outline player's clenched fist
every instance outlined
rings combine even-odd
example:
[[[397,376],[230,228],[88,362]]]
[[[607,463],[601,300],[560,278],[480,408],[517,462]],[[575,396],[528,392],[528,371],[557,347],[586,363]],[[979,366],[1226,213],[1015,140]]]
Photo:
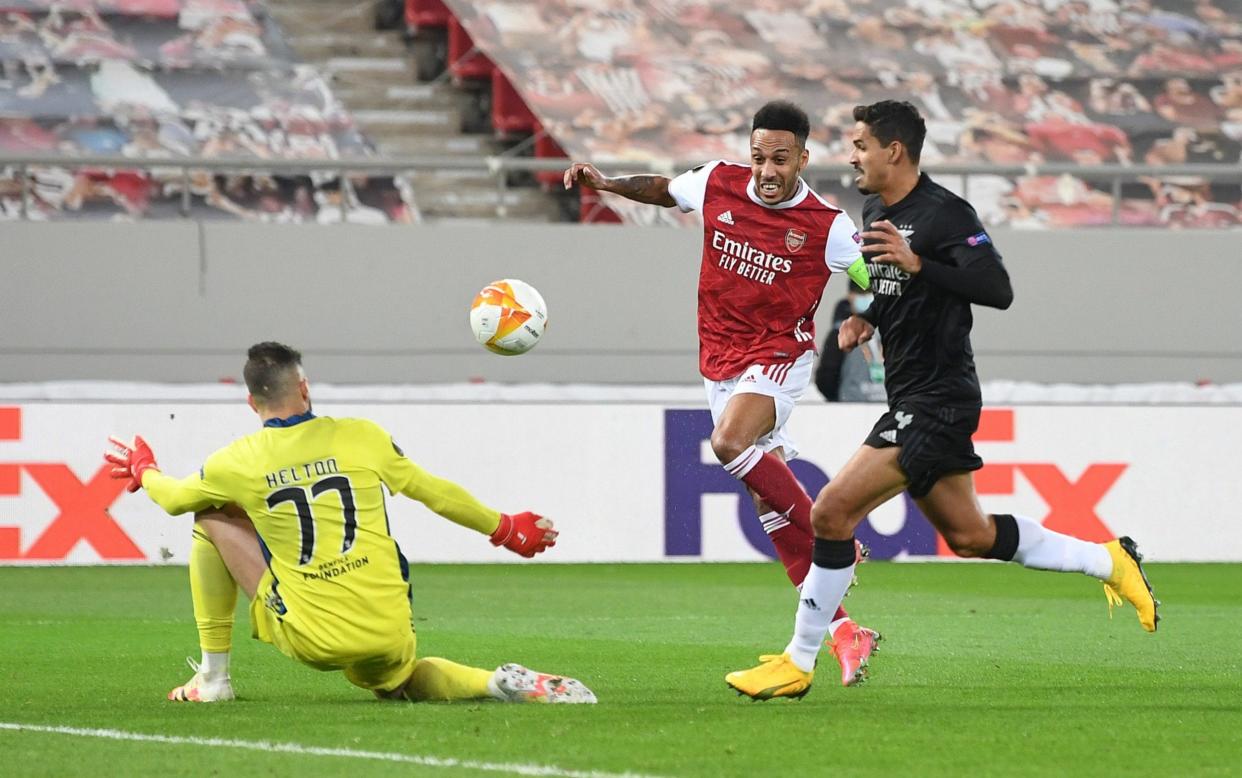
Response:
[[[552,521],[532,512],[525,512],[513,515],[501,514],[499,525],[490,537],[492,545],[502,546],[526,558],[530,558],[550,547],[554,546],[558,533],[553,527]]]
[[[142,474],[149,469],[159,469],[151,449],[142,437],[136,435],[132,444],[128,444],[111,435],[109,439],[115,450],[105,452],[104,458],[113,465],[110,476],[115,479],[129,479],[130,483],[126,487],[128,492],[135,492],[142,486]]]
[[[838,331],[838,348],[843,352],[849,352],[859,345],[870,340],[874,332],[874,328],[869,322],[854,314],[844,321]]]
[[[565,189],[570,189],[576,183],[589,188],[599,190],[605,187],[607,179],[595,166],[589,163],[573,163],[564,173],[563,180]]]

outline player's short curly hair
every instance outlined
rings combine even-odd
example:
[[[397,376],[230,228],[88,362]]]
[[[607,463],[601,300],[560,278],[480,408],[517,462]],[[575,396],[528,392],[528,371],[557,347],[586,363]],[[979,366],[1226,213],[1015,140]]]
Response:
[[[758,129],[765,129],[791,132],[800,146],[804,146],[810,131],[809,119],[805,111],[790,101],[777,100],[768,102],[755,113],[752,123],[752,132]]]
[[[260,403],[269,402],[284,395],[297,385],[301,378],[297,368],[301,365],[302,356],[299,351],[281,343],[269,341],[252,345],[248,351],[248,358],[243,371],[244,379],[250,394]]]
[[[902,143],[911,161],[917,164],[920,160],[922,148],[926,134],[926,125],[917,108],[907,101],[884,100],[868,105],[858,105],[853,110],[853,119],[868,125],[872,134],[885,146],[895,141]]]

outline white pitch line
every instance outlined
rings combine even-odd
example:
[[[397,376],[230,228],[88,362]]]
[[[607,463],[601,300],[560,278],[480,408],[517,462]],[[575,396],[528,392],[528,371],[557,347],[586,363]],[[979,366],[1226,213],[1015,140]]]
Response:
[[[570,770],[552,766],[540,765],[484,762],[389,752],[368,751],[344,748],[329,748],[290,743],[150,734],[108,729],[95,729],[0,722],[0,730],[44,733],[127,741],[199,746],[358,759],[412,764],[430,767],[466,769],[530,776],[551,776],[557,778],[658,778],[650,775],[629,772],[621,773]]]

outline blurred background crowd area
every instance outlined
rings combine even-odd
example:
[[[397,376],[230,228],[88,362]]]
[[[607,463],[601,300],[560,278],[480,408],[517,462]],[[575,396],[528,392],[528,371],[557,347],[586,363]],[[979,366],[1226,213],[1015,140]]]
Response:
[[[267,4],[230,0],[0,0],[0,153],[76,156],[113,155],[147,159],[343,160],[392,156],[440,147],[410,146],[396,136],[377,149],[337,94],[334,72],[302,61],[285,34],[294,18],[330,28],[339,15],[314,17],[308,12],[366,7],[369,25],[404,27],[403,58],[418,60],[428,30],[440,28],[432,66],[415,68],[407,77],[481,97],[481,123],[429,110],[356,110],[401,135],[399,122],[435,119],[450,148],[593,160],[610,172],[655,165],[677,173],[677,166],[716,158],[745,159],[751,114],[766,99],[788,98],[812,115],[811,164],[843,166],[848,158],[853,105],[888,98],[911,99],[929,121],[923,163],[979,166],[970,176],[940,175],[942,182],[968,195],[987,223],[1036,228],[1106,225],[1233,228],[1242,225],[1242,178],[1231,176],[1125,174],[1114,191],[1114,173],[1080,173],[1079,166],[1208,165],[1235,172],[1242,157],[1242,11],[1236,0],[761,0],[743,4],[714,0],[376,0],[281,0],[293,13],[278,18]],[[443,186],[444,215],[494,193],[495,186],[446,169],[439,180],[323,173],[302,176],[162,168],[124,170],[10,165],[0,172],[0,218],[122,218],[184,216],[287,222],[407,222],[419,219],[418,187]],[[530,211],[546,218],[684,223],[687,217],[610,198],[588,204],[559,193],[559,173],[546,172],[501,181],[574,199],[572,205]],[[861,203],[848,174],[811,174],[820,192],[854,212]],[[472,142],[472,134],[506,139],[503,146]],[[1071,165],[1054,176],[1027,165]]]
[[[742,5],[721,0],[552,0],[535,4],[510,0],[448,1],[476,43],[506,70],[546,129],[573,156],[621,167],[628,161],[737,158],[746,147],[751,113],[764,100],[783,96],[804,105],[813,118],[812,163],[842,164],[848,159],[853,105],[893,97],[913,100],[929,121],[923,162],[1010,165],[1051,162],[1124,165],[1237,164],[1242,150],[1242,16],[1235,0],[760,0]],[[1110,182],[1063,176],[971,176],[970,195],[986,221],[1032,227],[1066,227],[1112,223]],[[1237,226],[1242,193],[1236,181],[1217,185],[1193,176],[1156,179],[1137,176],[1123,185],[1117,220],[1125,225]],[[853,210],[859,198],[845,178],[815,181],[823,193]],[[629,207],[609,198],[613,209]]]
[[[277,26],[262,21],[261,7],[234,0],[120,0],[92,1],[3,0],[0,4],[0,150],[21,154],[77,156],[122,156],[148,159],[215,158],[330,160],[372,156],[373,150],[317,68],[295,62]],[[193,171],[188,177],[178,169],[125,170],[34,166],[28,169],[26,218],[175,216],[181,213],[186,189],[191,215],[200,218],[244,218],[267,221],[340,221],[341,197],[349,196],[350,220],[376,223],[410,221],[415,217],[400,183],[389,177],[279,176]],[[0,178],[0,217],[17,218],[22,184],[11,164]]]

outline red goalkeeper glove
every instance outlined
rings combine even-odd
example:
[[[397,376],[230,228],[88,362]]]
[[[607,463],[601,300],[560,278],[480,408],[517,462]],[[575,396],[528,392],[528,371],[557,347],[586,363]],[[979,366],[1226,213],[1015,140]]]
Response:
[[[133,444],[127,444],[111,435],[109,439],[116,450],[106,452],[103,457],[112,464],[111,477],[115,479],[129,479],[130,483],[126,487],[128,492],[135,492],[141,487],[143,473],[149,469],[159,470],[152,451],[147,443],[139,436],[135,436]]]
[[[490,535],[490,542],[495,546],[502,546],[526,558],[530,558],[550,547],[554,546],[558,533],[553,527],[552,521],[530,512],[524,512],[514,515],[501,514],[499,527]]]

